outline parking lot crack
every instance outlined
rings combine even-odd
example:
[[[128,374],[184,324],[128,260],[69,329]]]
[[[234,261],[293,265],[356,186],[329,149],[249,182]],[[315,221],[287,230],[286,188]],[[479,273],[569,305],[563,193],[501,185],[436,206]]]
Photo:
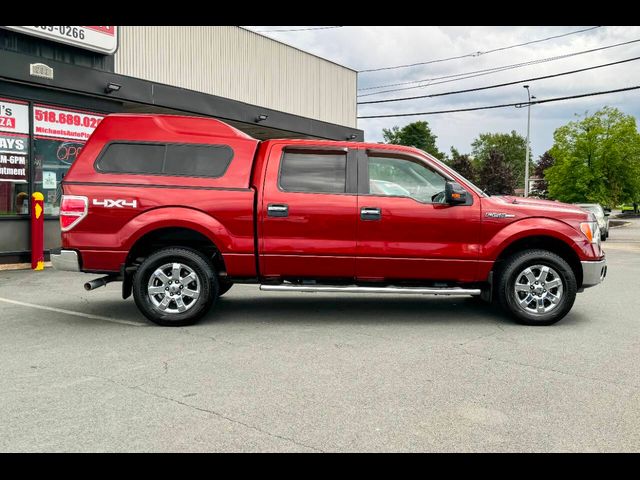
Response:
[[[149,395],[162,399],[199,411],[209,414],[230,422],[258,432],[267,435],[271,437],[290,442],[298,446],[318,452],[325,453],[323,450],[309,445],[304,444],[290,437],[286,437],[281,435],[264,430],[258,427],[254,426],[212,410],[186,403],[176,399],[152,392],[137,387],[132,388]]]
[[[265,435],[292,443],[298,446],[318,452],[325,453],[323,450],[300,442],[292,438],[273,433],[260,428],[230,417],[218,412],[186,403],[176,399],[143,389],[141,385],[131,386],[122,383],[110,378],[94,375],[89,375],[89,377],[97,378],[114,384],[126,389],[144,393],[144,394],[172,402],[191,409],[206,413],[227,421],[261,433]]]
[[[186,334],[193,337],[201,338],[211,340],[215,342],[219,342],[224,343],[228,345],[235,346],[239,346],[239,344],[237,344],[211,336],[207,335],[195,334],[189,331],[189,329],[184,328],[180,330]]]
[[[462,344],[456,345],[456,347],[464,353],[468,355],[483,359],[489,361],[494,361],[507,364],[531,368],[542,371],[555,373],[581,379],[599,382],[620,387],[631,388],[635,390],[639,390],[640,386],[623,382],[616,382],[588,376],[573,373],[555,369],[542,367],[539,366],[513,360],[507,360],[470,352],[462,346],[472,341],[471,340]]]
[[[495,331],[490,333],[478,336],[458,344],[459,347],[461,347],[475,341],[493,336],[499,333],[505,331],[500,328],[499,327],[499,331]]]

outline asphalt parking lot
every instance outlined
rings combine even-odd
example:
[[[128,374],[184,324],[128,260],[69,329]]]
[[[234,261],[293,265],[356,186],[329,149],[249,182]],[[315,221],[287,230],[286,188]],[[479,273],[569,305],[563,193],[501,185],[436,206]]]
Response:
[[[121,301],[118,283],[87,293],[81,285],[93,276],[60,272],[0,271],[0,451],[633,451],[640,451],[640,220],[613,230],[605,245],[610,269],[604,284],[580,294],[570,315],[552,327],[527,327],[513,324],[498,311],[465,298],[261,293],[253,286],[235,286],[198,326],[165,329],[147,323],[138,312],[132,299]]]

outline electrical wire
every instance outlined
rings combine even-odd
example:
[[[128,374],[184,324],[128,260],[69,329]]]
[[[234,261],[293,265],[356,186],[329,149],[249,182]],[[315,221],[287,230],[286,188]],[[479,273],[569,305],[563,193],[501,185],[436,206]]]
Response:
[[[441,79],[454,79],[448,81],[455,81],[498,72],[563,59],[585,54],[640,42],[640,39],[636,39],[605,46],[562,55],[513,64],[472,71],[467,72],[411,81],[360,88],[357,90],[362,91],[401,85],[405,85],[424,82],[430,82]],[[358,97],[368,96],[392,92],[426,87],[432,85],[449,82],[439,82],[426,85],[417,85],[417,86],[386,90],[365,94],[358,95]]]
[[[413,116],[424,115],[431,115],[449,113],[463,112],[511,107],[533,105],[567,100],[608,94],[628,91],[640,89],[640,85],[637,86],[629,87],[612,90],[588,93],[562,97],[557,97],[548,99],[529,101],[531,102],[523,102],[504,104],[475,107],[437,111],[391,114],[380,115],[358,116],[358,119],[384,118]]]
[[[252,30],[255,32],[260,33],[283,32],[295,32],[300,31],[321,30],[343,28],[343,26],[328,26],[326,27],[315,27],[309,28],[291,29],[287,29],[265,30]]]
[[[554,39],[585,32],[599,28],[603,26],[595,26],[584,29],[531,41],[488,50],[486,51],[478,51],[471,53],[458,56],[409,64],[375,68],[359,70],[358,73],[365,73],[404,68],[443,62],[470,57],[475,57],[519,47],[542,42]]]
[[[398,98],[392,99],[376,100],[360,102],[357,102],[357,105],[375,104],[395,102],[411,100],[444,96],[485,90],[508,86],[525,82],[530,82],[539,80],[553,78],[573,74],[592,70],[625,63],[640,60],[640,56],[632,58],[604,64],[553,74],[514,81],[486,86],[446,92],[424,95]]]

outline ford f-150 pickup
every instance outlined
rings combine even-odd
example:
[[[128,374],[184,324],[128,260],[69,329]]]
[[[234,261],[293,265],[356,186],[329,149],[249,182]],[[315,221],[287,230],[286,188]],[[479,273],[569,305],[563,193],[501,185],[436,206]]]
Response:
[[[258,283],[261,290],[453,295],[472,295],[501,305],[518,322],[531,325],[550,325],[565,316],[573,306],[577,292],[602,282],[608,269],[595,216],[577,207],[558,202],[508,196],[490,196],[434,157],[416,148],[384,144],[298,139],[259,141],[216,119],[152,114],[112,114],[103,119],[64,178],[60,212],[62,248],[51,253],[52,265],[58,269],[104,274],[84,285],[88,291],[113,281],[121,281],[123,299],[132,295],[140,311],[154,323],[171,326],[192,324],[202,317],[235,283]]]

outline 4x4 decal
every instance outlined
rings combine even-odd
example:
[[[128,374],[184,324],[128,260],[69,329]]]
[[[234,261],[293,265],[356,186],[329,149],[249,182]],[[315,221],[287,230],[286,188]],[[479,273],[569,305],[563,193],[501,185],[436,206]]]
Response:
[[[106,208],[115,208],[113,207],[122,208],[126,207],[137,208],[137,200],[127,201],[124,199],[107,199],[101,200],[93,199],[92,204],[95,206],[102,206]]]

